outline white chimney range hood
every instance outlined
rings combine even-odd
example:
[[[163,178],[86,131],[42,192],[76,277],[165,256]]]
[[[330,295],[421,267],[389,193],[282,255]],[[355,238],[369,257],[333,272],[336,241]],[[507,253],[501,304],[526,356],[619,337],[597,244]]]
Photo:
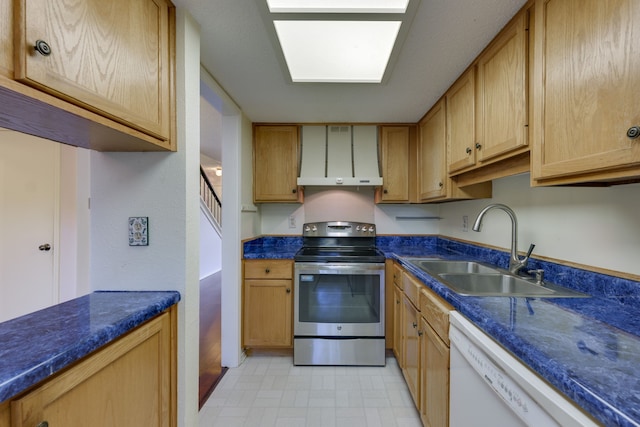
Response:
[[[296,183],[300,186],[382,186],[378,156],[378,130],[376,125],[304,125],[302,129],[302,148],[300,174]]]

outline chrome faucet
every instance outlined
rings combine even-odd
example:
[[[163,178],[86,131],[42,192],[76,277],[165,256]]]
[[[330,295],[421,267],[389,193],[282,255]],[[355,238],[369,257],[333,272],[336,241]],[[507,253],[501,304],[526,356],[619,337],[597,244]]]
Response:
[[[494,208],[500,209],[506,212],[509,216],[511,220],[512,226],[511,247],[511,251],[508,270],[513,274],[518,274],[519,271],[527,265],[530,256],[535,246],[534,244],[531,244],[525,257],[522,260],[517,253],[517,220],[514,210],[503,204],[492,204],[485,207],[478,215],[472,228],[474,231],[479,232],[481,228],[482,219],[488,211]]]

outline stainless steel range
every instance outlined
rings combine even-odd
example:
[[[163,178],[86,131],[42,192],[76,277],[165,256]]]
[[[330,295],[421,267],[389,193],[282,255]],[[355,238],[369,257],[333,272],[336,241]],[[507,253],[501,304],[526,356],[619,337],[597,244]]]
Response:
[[[294,365],[358,365],[385,366],[384,311],[385,280],[384,269],[385,256],[375,248],[375,224],[336,221],[305,224],[303,228],[303,247],[295,256],[294,353]]]

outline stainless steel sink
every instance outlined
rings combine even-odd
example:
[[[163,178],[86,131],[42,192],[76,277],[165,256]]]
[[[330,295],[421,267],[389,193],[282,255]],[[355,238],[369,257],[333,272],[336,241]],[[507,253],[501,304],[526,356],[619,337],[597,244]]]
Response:
[[[497,269],[478,262],[470,261],[454,261],[429,259],[411,258],[405,258],[405,260],[428,273],[432,275],[436,275],[446,273],[498,273]]]
[[[490,274],[483,273],[473,274],[439,274],[442,283],[461,295],[474,296],[494,296],[517,297],[558,298],[573,297],[588,297],[588,295],[549,283],[547,283],[543,286],[522,278],[508,274],[496,273]]]

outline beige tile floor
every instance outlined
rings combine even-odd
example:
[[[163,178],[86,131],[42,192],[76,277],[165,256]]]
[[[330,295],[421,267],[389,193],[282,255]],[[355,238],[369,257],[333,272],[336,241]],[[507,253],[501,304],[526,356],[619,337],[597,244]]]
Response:
[[[199,427],[221,426],[228,427],[240,426],[281,427],[308,426],[329,427],[390,427],[421,426],[420,420],[396,360],[392,357],[387,357],[385,367],[311,367],[293,366],[292,357],[284,355],[255,355],[247,358],[241,367],[229,369],[201,410],[199,416]]]

